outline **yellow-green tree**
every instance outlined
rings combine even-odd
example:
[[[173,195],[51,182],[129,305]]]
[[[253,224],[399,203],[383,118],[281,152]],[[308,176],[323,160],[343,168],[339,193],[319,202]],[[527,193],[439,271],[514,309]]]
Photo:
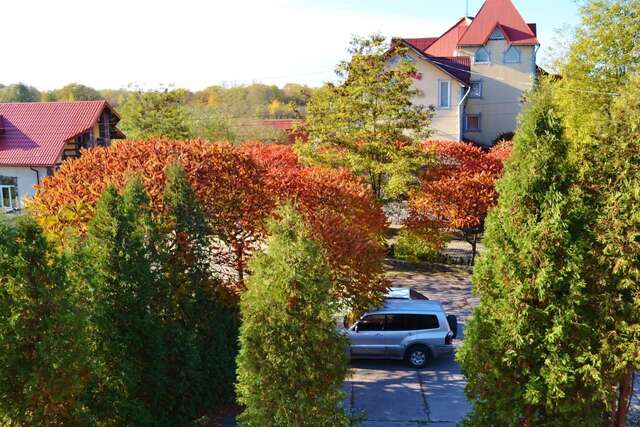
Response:
[[[368,38],[355,38],[350,46],[351,60],[342,62],[335,69],[341,81],[338,85],[328,84],[313,93],[307,107],[306,129],[309,135],[309,142],[299,145],[299,151],[304,157],[327,164],[346,167],[362,177],[369,184],[378,200],[395,198],[403,194],[416,183],[418,172],[429,162],[429,157],[419,144],[428,135],[433,111],[411,103],[411,99],[415,94],[412,77],[415,67],[409,58],[407,49],[398,45],[389,47],[382,36],[375,35]]]
[[[333,312],[330,271],[320,245],[311,238],[311,233],[300,215],[291,207],[278,209],[277,220],[271,220],[266,251],[255,256],[250,265],[253,273],[247,281],[247,291],[243,294],[241,302],[242,323],[240,337],[240,353],[238,357],[238,402],[247,408],[240,418],[241,425],[258,427],[295,426],[343,426],[348,420],[341,404],[343,397],[341,389],[346,373],[346,343],[336,330]]]

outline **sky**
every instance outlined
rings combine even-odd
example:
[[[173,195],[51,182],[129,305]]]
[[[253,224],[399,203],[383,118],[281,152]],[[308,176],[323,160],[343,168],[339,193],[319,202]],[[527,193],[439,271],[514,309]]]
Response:
[[[2,54],[0,61],[0,84],[23,82],[45,91],[75,82],[101,89],[137,86],[142,88],[181,87],[196,90],[215,84],[235,85],[256,82],[281,85],[292,81],[315,86],[334,78],[333,69],[340,60],[347,58],[347,45],[352,36],[379,33],[389,36],[420,37],[438,36],[465,14],[465,0],[100,0],[13,0],[4,2],[0,27]],[[541,58],[545,58],[554,42],[556,30],[578,24],[578,8],[573,0],[512,0],[527,22],[536,22],[541,43]],[[470,13],[474,16],[484,0],[468,0]]]

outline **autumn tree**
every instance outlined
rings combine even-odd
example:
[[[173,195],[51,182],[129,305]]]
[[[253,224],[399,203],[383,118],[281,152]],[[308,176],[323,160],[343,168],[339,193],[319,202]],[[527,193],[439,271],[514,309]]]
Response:
[[[129,139],[152,138],[160,138],[187,139],[192,136],[189,126],[189,118],[184,104],[185,90],[169,90],[147,91],[140,90],[129,95],[119,109],[122,120],[120,127]]]
[[[424,107],[412,104],[411,99],[415,94],[412,77],[415,67],[407,58],[408,51],[400,45],[388,46],[382,36],[375,35],[369,38],[355,38],[350,46],[351,60],[342,62],[335,69],[341,81],[338,85],[328,84],[313,93],[307,108],[306,129],[309,134],[309,142],[299,145],[299,151],[306,159],[330,165],[346,167],[364,179],[371,188],[377,200],[393,199],[404,193],[414,185],[419,171],[430,162],[428,153],[421,149],[419,141],[429,135],[432,112]]]
[[[384,251],[382,238],[386,221],[380,205],[374,199],[371,191],[362,184],[359,179],[345,169],[331,169],[319,166],[304,166],[290,146],[269,145],[257,143],[247,143],[240,148],[265,168],[264,188],[275,204],[294,203],[307,222],[313,235],[324,248],[332,270],[335,297],[347,306],[365,308],[382,297],[386,291],[383,266]]]
[[[409,202],[409,216],[405,224],[410,232],[422,239],[433,242],[436,247],[444,242],[443,235],[450,230],[459,230],[472,248],[472,264],[475,259],[479,236],[483,231],[485,219],[489,209],[495,205],[497,198],[495,183],[501,172],[503,159],[510,151],[510,144],[502,143],[489,153],[471,144],[445,141],[430,141],[425,144],[425,149],[433,152],[438,160],[438,164],[429,168],[421,177],[419,188],[412,193]]]
[[[102,99],[102,95],[98,91],[91,87],[76,83],[71,83],[61,88],[43,93],[42,100],[45,101],[79,101],[98,100]]]
[[[229,144],[194,141],[184,142],[164,140],[120,142],[106,149],[87,150],[79,159],[65,162],[54,175],[44,180],[31,206],[48,233],[63,241],[72,233],[85,234],[87,222],[94,216],[97,199],[109,184],[122,188],[133,173],[140,176],[151,200],[152,211],[156,216],[165,210],[163,195],[167,166],[176,161],[181,164],[200,204],[209,226],[214,264],[219,266],[220,278],[228,289],[234,292],[241,289],[246,271],[246,258],[262,245],[266,220],[279,202],[298,201],[316,236],[326,248],[335,278],[336,295],[348,303],[367,304],[384,294],[382,237],[385,219],[379,204],[375,202],[371,192],[359,179],[346,170],[335,170],[319,166],[304,166],[292,150],[285,146],[281,158],[289,158],[286,162],[269,162],[270,151],[279,147],[256,143],[251,150],[247,146],[235,147]]]
[[[335,327],[334,315],[335,305],[332,301],[330,270],[321,247],[313,238],[302,217],[289,206],[276,211],[277,219],[270,221],[266,252],[256,254],[250,265],[253,272],[247,283],[247,289],[241,300],[242,323],[240,337],[240,353],[238,357],[238,400],[245,408],[239,423],[246,426],[347,426],[347,418],[341,404],[343,397],[341,389],[346,373],[346,343]]]
[[[15,230],[0,222],[0,341],[0,425],[40,425],[45,426],[81,423],[83,410],[81,401],[92,366],[88,336],[87,310],[83,303],[81,292],[82,286],[75,282],[69,271],[70,263],[67,255],[58,253],[43,235],[42,230],[30,216],[24,216],[18,219]]]

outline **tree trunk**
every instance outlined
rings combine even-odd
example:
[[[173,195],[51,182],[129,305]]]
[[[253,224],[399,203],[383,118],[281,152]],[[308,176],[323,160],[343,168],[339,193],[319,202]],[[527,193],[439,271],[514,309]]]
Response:
[[[300,415],[296,415],[295,420],[295,427],[301,427],[303,426],[302,421]]]
[[[615,416],[615,427],[625,427],[626,425],[627,418],[631,395],[633,376],[633,366],[629,363],[621,380],[619,387],[619,394],[617,406],[617,410]]]
[[[534,409],[531,405],[527,405],[525,409],[524,419],[523,426],[526,427],[534,427],[533,421]]]
[[[474,265],[477,251],[477,249],[478,233],[474,233],[473,238],[473,240],[471,244],[472,248],[472,254],[471,265]]]

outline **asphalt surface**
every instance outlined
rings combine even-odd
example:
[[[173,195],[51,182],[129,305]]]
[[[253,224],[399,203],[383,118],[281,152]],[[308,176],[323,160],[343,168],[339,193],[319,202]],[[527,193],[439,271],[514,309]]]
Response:
[[[347,396],[345,406],[352,415],[361,418],[365,427],[387,427],[430,426],[448,427],[454,426],[470,411],[471,407],[464,394],[465,381],[460,368],[452,354],[435,360],[429,367],[423,370],[417,370],[410,368],[400,361],[360,360],[353,361],[351,365],[351,377],[345,382],[344,389]],[[460,339],[455,345],[460,345]]]

